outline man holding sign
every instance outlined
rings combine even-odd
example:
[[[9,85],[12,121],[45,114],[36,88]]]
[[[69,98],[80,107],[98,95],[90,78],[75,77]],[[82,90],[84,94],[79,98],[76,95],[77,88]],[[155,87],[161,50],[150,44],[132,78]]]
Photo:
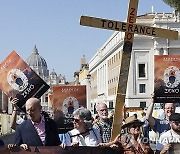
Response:
[[[26,151],[28,148],[28,146],[57,146],[61,144],[58,134],[58,129],[56,124],[54,120],[53,120],[46,114],[45,113],[41,114],[41,110],[42,108],[40,100],[36,98],[31,98],[27,100],[25,105],[26,109],[27,117],[28,115],[28,120],[25,120],[24,122],[17,126],[15,133],[15,139],[14,144],[10,145],[9,146],[10,149],[14,147],[15,145],[22,146]]]

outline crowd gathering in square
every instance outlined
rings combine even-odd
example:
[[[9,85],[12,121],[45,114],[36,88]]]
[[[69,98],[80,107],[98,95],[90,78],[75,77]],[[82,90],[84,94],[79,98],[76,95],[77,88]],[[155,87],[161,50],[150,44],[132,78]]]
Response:
[[[27,100],[25,104],[26,114],[21,121],[16,121],[16,119],[18,108],[16,104],[19,100],[15,98],[11,100],[13,107],[13,112],[11,118],[11,128],[15,130],[15,137],[13,143],[8,145],[9,150],[17,146],[19,146],[26,150],[31,146],[59,146],[64,149],[69,146],[74,146],[72,147],[80,146],[105,147],[109,147],[119,151],[119,153],[130,154],[154,154],[152,153],[168,154],[173,147],[174,144],[180,144],[180,113],[175,113],[176,108],[175,103],[164,103],[164,112],[165,116],[164,119],[158,119],[152,116],[154,104],[153,100],[148,108],[146,112],[142,112],[142,118],[138,120],[137,113],[130,116],[127,113],[124,117],[120,132],[118,136],[113,140],[111,140],[112,127],[113,119],[113,114],[108,114],[108,110],[107,105],[103,102],[99,103],[96,107],[97,115],[94,119],[91,113],[87,108],[81,107],[77,109],[73,112],[73,124],[74,128],[66,133],[59,134],[57,124],[46,112],[42,111],[42,107],[39,99],[35,98],[31,98]],[[150,143],[151,139],[148,132],[152,129],[156,134],[156,150],[152,150]]]

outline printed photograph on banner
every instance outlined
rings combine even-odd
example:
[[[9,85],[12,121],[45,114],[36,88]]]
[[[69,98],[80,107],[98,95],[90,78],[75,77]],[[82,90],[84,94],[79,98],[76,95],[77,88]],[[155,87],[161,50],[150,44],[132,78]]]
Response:
[[[10,99],[15,98],[15,97],[19,99],[19,102],[17,104],[20,108],[24,110],[24,105],[27,99],[31,98],[29,97],[34,97],[39,98],[50,88],[49,85],[46,84],[29,66],[15,51],[12,51],[8,56],[0,65],[0,88]]]
[[[153,58],[155,58],[154,77],[154,102],[157,103],[175,102],[179,102],[180,98],[180,55],[157,55]]]
[[[86,107],[86,86],[82,85],[83,86],[57,86],[53,87],[53,97],[52,106],[54,114],[54,120],[58,123],[58,127],[73,127],[72,123],[73,121],[73,117],[72,113],[77,109],[80,107]]]

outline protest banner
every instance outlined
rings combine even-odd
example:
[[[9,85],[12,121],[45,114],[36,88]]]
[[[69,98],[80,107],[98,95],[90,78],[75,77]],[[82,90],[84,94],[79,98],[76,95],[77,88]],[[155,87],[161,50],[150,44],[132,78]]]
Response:
[[[180,99],[180,55],[156,55],[155,58],[154,78],[154,102],[157,103],[176,102],[178,102]]]
[[[0,88],[10,99],[14,98],[18,98],[19,100],[18,104],[17,102],[18,107],[24,110],[24,105],[27,99],[31,98],[32,97],[40,98],[50,87],[37,75],[21,57],[14,51],[12,51],[8,56],[0,65]]]
[[[72,128],[73,127],[72,122],[73,115],[72,117],[73,110],[74,111],[80,107],[86,107],[86,86],[82,85],[77,85],[79,86],[57,86],[53,87],[53,93],[52,106],[54,113],[54,119],[57,123],[59,128],[70,127]]]
[[[28,150],[26,151],[23,149],[19,147],[16,147],[11,150],[8,149],[7,146],[2,146],[4,147],[0,147],[0,153],[3,154],[15,154],[13,153],[20,154],[32,154],[30,153],[37,154],[73,154],[71,153],[76,154],[84,153],[87,154],[118,154],[119,152],[118,150],[114,150],[111,148],[107,148],[89,147],[85,146],[75,147],[67,147],[64,149],[63,149],[59,146],[30,146]]]

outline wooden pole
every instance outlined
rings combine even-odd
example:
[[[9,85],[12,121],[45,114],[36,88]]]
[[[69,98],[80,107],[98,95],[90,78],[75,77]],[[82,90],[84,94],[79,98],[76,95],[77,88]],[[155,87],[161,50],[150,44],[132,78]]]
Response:
[[[111,137],[111,141],[115,139],[116,136],[120,133],[123,119],[124,115],[123,116],[124,110],[125,100],[127,85],[129,71],[131,56],[132,47],[134,38],[134,33],[129,32],[125,32],[125,34],[123,50],[120,69],[119,80],[117,87],[118,87],[117,89],[116,100],[114,117],[113,122]],[[129,4],[129,8],[128,13],[127,23],[132,24],[134,24],[136,21],[137,12],[138,4],[138,0],[130,0]]]

